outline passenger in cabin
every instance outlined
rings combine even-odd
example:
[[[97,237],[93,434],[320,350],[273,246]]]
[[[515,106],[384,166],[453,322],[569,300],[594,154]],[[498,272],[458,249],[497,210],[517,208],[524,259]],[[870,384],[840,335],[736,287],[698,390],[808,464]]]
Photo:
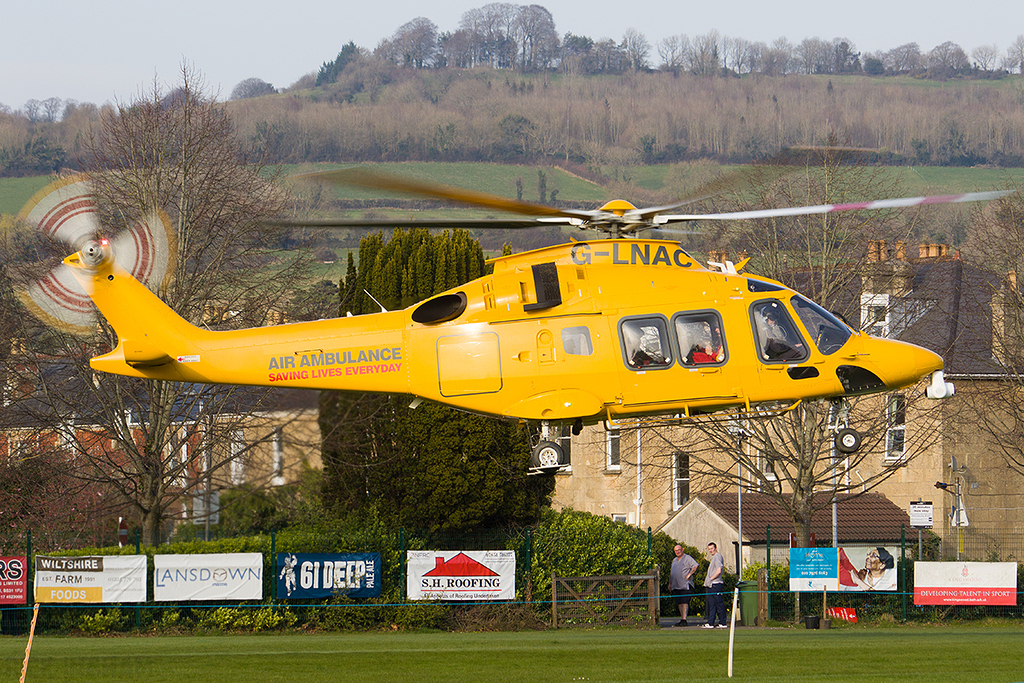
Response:
[[[787,318],[783,317],[778,303],[774,302],[759,309],[757,318],[758,326],[758,331],[762,345],[762,355],[764,360],[772,361],[785,360],[799,360],[805,357],[804,345],[799,335]]]

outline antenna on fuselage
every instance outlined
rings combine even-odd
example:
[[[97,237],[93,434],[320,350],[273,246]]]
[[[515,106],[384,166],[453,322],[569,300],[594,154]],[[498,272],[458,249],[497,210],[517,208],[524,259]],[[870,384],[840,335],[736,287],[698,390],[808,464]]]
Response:
[[[374,301],[380,308],[382,312],[388,312],[386,308],[364,288],[364,293]]]

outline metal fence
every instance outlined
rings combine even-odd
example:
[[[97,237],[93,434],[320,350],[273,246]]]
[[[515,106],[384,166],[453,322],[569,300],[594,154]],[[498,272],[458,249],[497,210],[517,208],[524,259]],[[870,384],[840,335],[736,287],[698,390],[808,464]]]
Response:
[[[536,587],[531,529],[515,530],[488,530],[473,534],[408,534],[402,530],[377,532],[357,538],[345,533],[308,534],[301,539],[273,535],[246,539],[246,551],[264,554],[264,600],[245,604],[213,603],[156,603],[151,600],[139,605],[45,605],[40,612],[38,632],[64,633],[145,630],[178,632],[207,629],[260,630],[292,626],[327,630],[377,628],[383,625],[446,627],[474,618],[485,618],[503,628],[563,625],[569,622],[601,625],[621,616],[629,623],[646,623],[652,611],[675,616],[676,608],[664,587],[665,575],[644,584],[642,595],[630,588],[591,578],[591,588],[546,583],[550,573]],[[1018,563],[1018,594],[1015,606],[915,606],[913,596],[913,563],[919,556],[926,560],[1014,561],[1024,550],[1024,539],[964,533],[948,538],[908,530],[897,557],[898,586],[895,592],[790,593],[787,558],[776,548],[763,568],[771,579],[756,593],[770,622],[798,623],[807,615],[825,616],[827,608],[852,608],[860,621],[923,621],[976,620],[994,617],[1024,618],[1024,601],[1019,590],[1024,580]],[[405,599],[405,551],[412,549],[455,550],[516,550],[516,599],[498,604],[418,603]],[[391,589],[378,600],[356,601],[340,597],[298,604],[280,598],[276,592],[276,552],[381,552],[382,578]],[[31,582],[28,604],[0,607],[0,634],[26,634],[32,613]],[[695,594],[689,613],[698,620],[704,612],[703,595]],[[29,536],[25,550],[6,548],[4,554],[34,556]],[[739,577],[727,573],[726,590],[731,592]],[[599,596],[604,606],[593,614],[595,598]],[[155,552],[131,547],[122,552]],[[755,567],[744,578],[757,579]],[[102,550],[106,554],[118,554],[117,548]],[[670,558],[660,558],[665,572]],[[205,552],[229,552],[214,548]],[[696,578],[700,586],[704,570]]]

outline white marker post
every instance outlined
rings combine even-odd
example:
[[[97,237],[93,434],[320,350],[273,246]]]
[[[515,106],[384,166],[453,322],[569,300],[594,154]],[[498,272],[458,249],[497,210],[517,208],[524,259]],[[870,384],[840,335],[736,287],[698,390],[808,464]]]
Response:
[[[738,588],[735,588],[730,623],[730,632],[728,652],[728,662],[727,673],[729,678],[732,678],[733,672],[733,661],[734,639],[738,601]]]

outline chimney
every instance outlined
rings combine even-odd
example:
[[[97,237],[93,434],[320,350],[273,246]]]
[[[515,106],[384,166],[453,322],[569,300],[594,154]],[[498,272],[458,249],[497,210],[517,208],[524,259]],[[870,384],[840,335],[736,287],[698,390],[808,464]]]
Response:
[[[896,260],[905,261],[907,260],[907,251],[905,242],[901,241],[897,241],[894,243],[895,249],[895,256]]]
[[[1007,272],[1007,280],[1009,287],[1015,291],[1017,291],[1017,278],[1015,270],[1011,270]]]
[[[874,240],[869,240],[867,250],[867,262],[872,263],[880,261],[879,253],[878,242]]]

